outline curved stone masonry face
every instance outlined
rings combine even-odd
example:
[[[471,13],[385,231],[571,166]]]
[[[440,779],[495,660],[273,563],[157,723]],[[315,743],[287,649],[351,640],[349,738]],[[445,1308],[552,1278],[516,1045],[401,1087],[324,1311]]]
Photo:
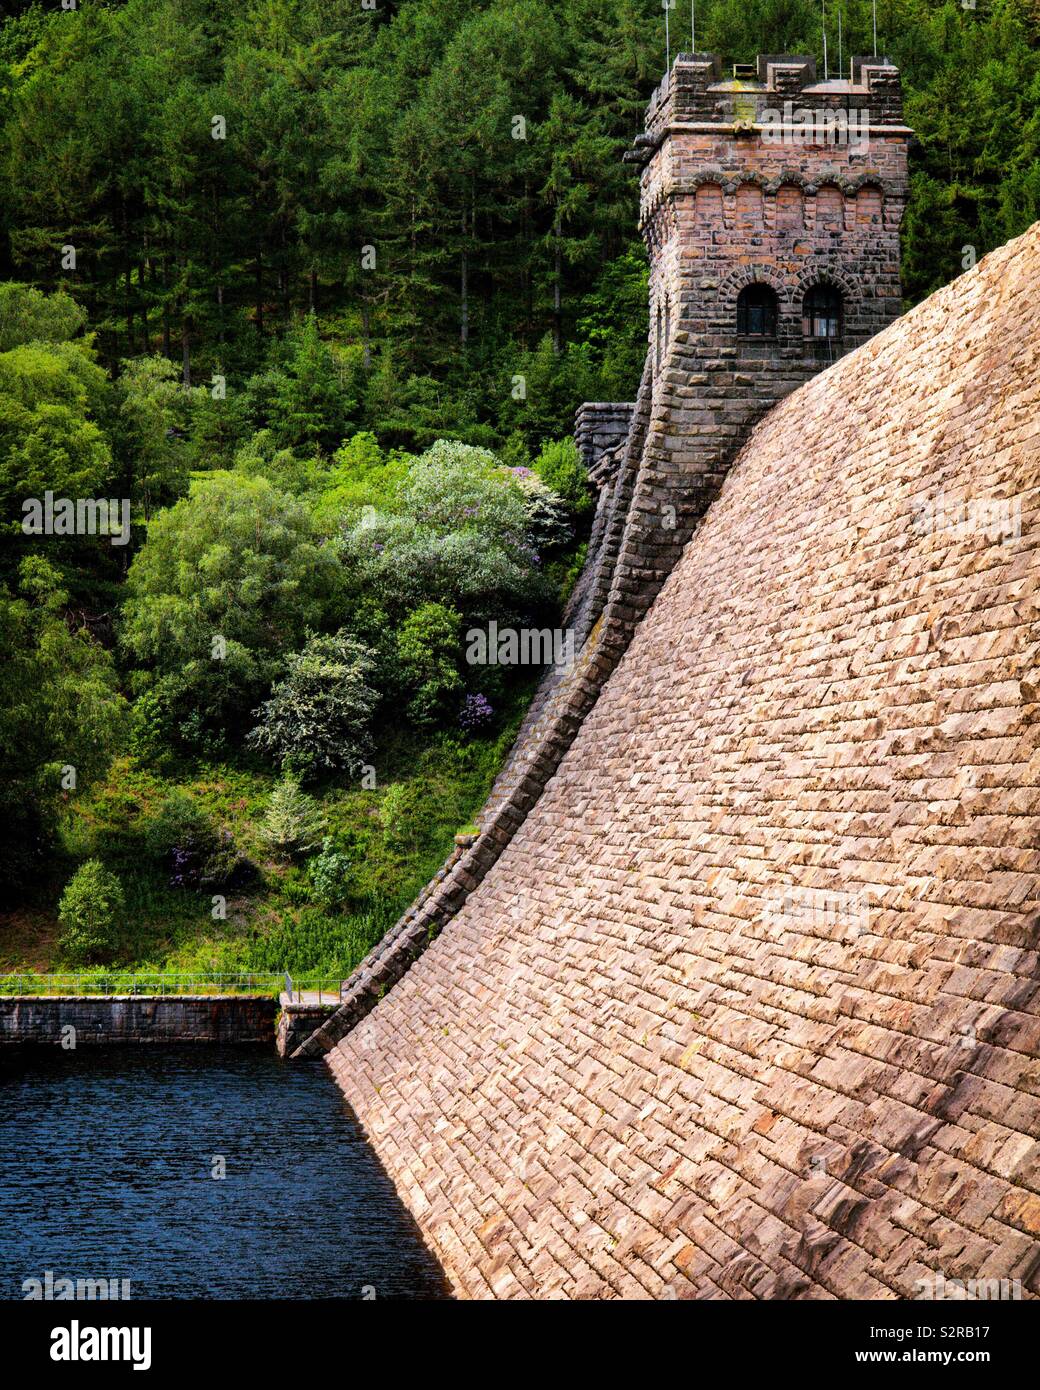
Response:
[[[761,422],[533,811],[455,918],[394,989],[327,1057],[343,1091],[459,1293],[471,1297],[939,1298],[958,1281],[1005,1281],[1025,1299],[1040,1295],[1040,304],[1040,223],[780,404]]]
[[[636,405],[586,403],[577,414],[576,435],[584,456],[603,466],[589,558],[564,620],[574,632],[578,656],[573,671],[548,670],[480,817],[481,836],[465,854],[453,853],[436,879],[344,986],[342,1008],[294,1054],[319,1055],[348,1031],[403,974],[479,883],[541,795],[606,680],[712,501],[749,431],[767,410],[816,373],[887,325],[899,313],[899,228],[905,200],[907,130],[902,123],[898,71],[883,60],[854,60],[855,84],[817,93],[811,59],[768,56],[759,60],[760,81],[735,90],[721,81],[719,59],[681,54],[649,107],[646,131],[633,151],[641,165],[640,222],[650,254],[650,345]],[[793,146],[769,143],[759,117],[791,96],[807,108],[878,109],[867,150],[821,141]],[[802,298],[814,283],[834,285],[844,294],[844,337],[809,343],[802,334]],[[736,337],[736,304],[741,288],[756,281],[772,286],[781,304],[775,340]],[[604,464],[627,419],[628,433],[616,464]]]

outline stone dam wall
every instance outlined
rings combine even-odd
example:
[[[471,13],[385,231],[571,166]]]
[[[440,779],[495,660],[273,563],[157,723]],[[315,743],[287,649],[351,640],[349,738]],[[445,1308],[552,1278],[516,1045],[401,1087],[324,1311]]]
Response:
[[[0,1045],[68,1045],[66,1029],[75,1028],[75,1045],[219,1043],[228,1045],[261,1043],[271,1045],[275,1038],[276,1003],[270,996],[144,996],[0,996]]]
[[[324,1036],[328,1064],[457,1292],[467,1297],[918,1298],[937,1279],[1012,1279],[1026,1299],[1040,1294],[1040,283],[1040,224],[783,399],[754,429],[669,576],[657,575],[629,614],[631,642],[604,656],[602,691],[574,726],[556,767],[478,874],[472,857],[501,827],[493,815],[449,871],[464,888],[394,988],[358,1009],[343,1037]],[[617,545],[609,596],[586,645],[589,672],[600,659],[595,637],[625,605],[624,568],[645,433],[665,425],[658,384],[643,380],[601,545]],[[663,379],[681,390],[684,365]]]

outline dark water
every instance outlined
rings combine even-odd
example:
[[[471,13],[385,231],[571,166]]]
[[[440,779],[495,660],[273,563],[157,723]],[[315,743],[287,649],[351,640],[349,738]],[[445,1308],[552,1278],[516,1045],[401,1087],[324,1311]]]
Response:
[[[325,1069],[286,1064],[262,1047],[231,1049],[202,1046],[17,1050],[0,1058],[0,1299],[23,1299],[26,1278],[128,1278],[131,1298],[363,1298],[438,1298],[447,1296],[442,1275]],[[211,1176],[218,1154],[225,1160],[226,1178]]]

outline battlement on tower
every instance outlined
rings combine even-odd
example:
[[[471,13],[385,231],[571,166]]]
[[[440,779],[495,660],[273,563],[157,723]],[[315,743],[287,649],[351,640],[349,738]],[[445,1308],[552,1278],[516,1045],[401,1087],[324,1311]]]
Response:
[[[681,340],[690,346],[695,334],[707,356],[742,358],[760,379],[800,361],[809,372],[857,347],[900,313],[899,230],[907,194],[909,128],[903,124],[899,70],[886,58],[852,58],[849,80],[819,81],[813,57],[762,54],[753,69],[727,78],[717,54],[680,54],[648,106],[645,130],[626,157],[640,168],[640,224],[651,262],[651,347],[657,379],[668,351]],[[755,393],[776,400],[786,391],[780,381]]]
[[[727,73],[718,54],[680,53],[652,96],[647,111],[645,134],[637,138],[630,162],[644,160],[671,126],[686,123],[725,125],[754,123],[762,110],[791,99],[810,111],[852,111],[869,115],[872,125],[899,126],[903,120],[901,80],[898,68],[886,57],[852,57],[847,78],[820,78],[813,56],[764,54],[745,70],[733,64]]]

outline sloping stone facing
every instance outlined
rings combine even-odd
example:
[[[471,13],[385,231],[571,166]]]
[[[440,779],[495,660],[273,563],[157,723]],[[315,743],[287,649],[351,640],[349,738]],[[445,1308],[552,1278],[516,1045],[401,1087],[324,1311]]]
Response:
[[[395,987],[326,1059],[459,1294],[474,1296],[912,1298],[929,1277],[1019,1279],[1024,1297],[1040,1293],[1040,764],[1037,693],[1040,635],[1040,224],[779,404],[759,426],[537,804],[454,919]],[[979,532],[929,534],[915,523],[915,506],[935,496],[1018,499],[1022,536],[1001,542]],[[865,894],[870,912],[850,923],[810,905]]]

